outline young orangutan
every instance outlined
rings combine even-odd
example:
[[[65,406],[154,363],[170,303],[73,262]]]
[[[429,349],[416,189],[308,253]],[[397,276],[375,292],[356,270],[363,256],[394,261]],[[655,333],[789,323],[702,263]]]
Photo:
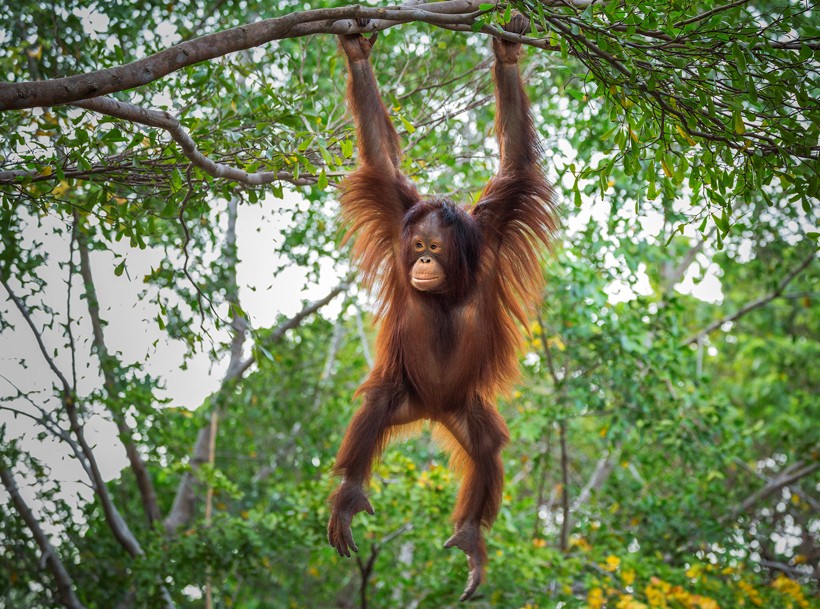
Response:
[[[364,491],[371,473],[371,465],[397,428],[425,419],[432,422],[452,452],[451,465],[464,475],[453,517],[455,531],[444,547],[457,547],[467,554],[470,575],[461,600],[469,599],[481,582],[488,557],[481,528],[491,526],[499,510],[503,484],[502,449],[509,439],[507,427],[495,406],[495,396],[509,388],[518,373],[517,353],[521,337],[519,326],[541,294],[540,253],[556,229],[552,189],[541,170],[539,147],[519,71],[520,43],[493,39],[500,168],[472,209],[462,208],[443,198],[422,198],[400,168],[400,141],[378,92],[369,58],[376,36],[347,35],[340,38],[349,67],[348,100],[358,129],[359,167],[346,181],[341,199],[343,214],[355,238],[353,253],[367,286],[378,286],[380,307],[375,365],[358,392],[364,400],[348,427],[333,470],[344,478],[331,498],[332,513],[328,527],[329,542],[343,556],[357,550],[351,531],[352,517],[359,512],[375,513]],[[524,16],[516,14],[505,29],[520,34],[529,26]]]

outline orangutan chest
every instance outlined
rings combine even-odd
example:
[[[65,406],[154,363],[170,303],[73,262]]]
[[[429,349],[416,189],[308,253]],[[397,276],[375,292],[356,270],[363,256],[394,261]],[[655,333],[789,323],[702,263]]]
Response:
[[[475,303],[470,303],[448,310],[432,310],[419,307],[410,309],[403,342],[405,359],[408,368],[415,371],[412,379],[415,385],[427,387],[430,391],[435,391],[437,387],[453,387],[461,384],[474,374],[481,359],[482,349],[482,331],[478,308]]]

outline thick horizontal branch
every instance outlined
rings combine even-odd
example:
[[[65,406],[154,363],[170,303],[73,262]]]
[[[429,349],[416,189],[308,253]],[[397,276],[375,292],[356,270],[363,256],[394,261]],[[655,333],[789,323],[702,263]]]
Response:
[[[479,0],[455,0],[442,4],[454,14],[442,13],[442,7],[435,5],[436,9],[424,10],[432,5],[419,5],[410,7],[378,8],[352,6],[304,11],[241,26],[188,41],[150,56],[122,66],[50,80],[15,83],[0,83],[0,111],[27,108],[61,105],[146,85],[182,68],[232,53],[256,47],[275,40],[302,36],[314,32],[299,31],[297,26],[318,22],[324,22],[321,32],[335,34],[351,33],[362,30],[351,20],[362,19],[385,20],[400,23],[415,21],[452,24],[457,23],[470,24],[473,19],[470,15],[478,11]]]
[[[344,34],[379,31],[402,23],[421,22],[459,31],[471,31],[475,19],[486,12],[480,9],[481,5],[496,4],[497,0],[446,0],[448,1],[390,7],[365,7],[360,5],[303,11],[240,26],[187,41],[150,56],[122,66],[50,80],[12,83],[0,83],[0,111],[68,104],[146,85],[183,68],[233,53],[260,46],[275,40],[302,37],[314,34]],[[485,25],[480,32],[544,49],[554,49],[547,39],[530,38],[507,32],[496,26]],[[545,0],[542,5],[572,5],[583,9],[595,0]],[[358,20],[370,20],[364,25],[358,25]]]

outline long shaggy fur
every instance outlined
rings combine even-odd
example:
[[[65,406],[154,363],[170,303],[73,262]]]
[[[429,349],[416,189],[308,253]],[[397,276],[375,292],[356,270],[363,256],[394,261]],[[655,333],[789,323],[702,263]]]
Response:
[[[516,63],[509,62],[519,47],[497,41],[494,73],[498,109],[496,122],[502,165],[473,209],[460,208],[445,199],[421,199],[414,185],[398,169],[400,153],[398,138],[381,101],[369,63],[349,61],[350,83],[347,96],[357,122],[361,166],[343,183],[342,214],[349,228],[346,239],[353,239],[353,257],[362,274],[363,285],[375,291],[379,299],[376,357],[372,371],[358,391],[364,401],[344,437],[334,470],[345,477],[344,493],[332,496],[334,506],[328,531],[330,542],[341,554],[353,547],[348,518],[370,505],[356,487],[366,484],[374,461],[397,429],[408,429],[423,418],[433,421],[435,435],[451,453],[451,467],[464,476],[453,516],[457,533],[447,543],[461,548],[470,557],[471,573],[463,598],[469,597],[481,581],[487,550],[479,528],[491,526],[500,508],[504,476],[501,450],[509,439],[507,428],[494,403],[497,395],[508,390],[518,374],[518,358],[523,326],[542,293],[541,258],[557,228],[553,191],[541,168],[538,141]],[[439,291],[420,291],[411,283],[410,272],[421,256],[447,279]],[[357,56],[370,45],[350,36],[342,41]],[[417,252],[412,241],[419,232],[425,241]],[[425,253],[430,242],[439,244],[442,252]]]

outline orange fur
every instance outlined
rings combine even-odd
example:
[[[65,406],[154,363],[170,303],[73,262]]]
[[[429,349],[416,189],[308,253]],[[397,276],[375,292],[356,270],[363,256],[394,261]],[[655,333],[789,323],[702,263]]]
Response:
[[[447,543],[463,549],[471,559],[471,575],[466,597],[477,587],[487,555],[479,527],[490,527],[499,510],[503,485],[502,449],[509,439],[507,428],[493,401],[499,393],[508,391],[518,374],[518,354],[522,341],[521,324],[525,324],[542,291],[541,257],[557,227],[553,191],[540,166],[540,151],[517,64],[505,61],[519,54],[513,43],[497,42],[494,73],[498,109],[496,122],[502,165],[473,209],[459,209],[445,199],[422,199],[409,179],[400,172],[398,138],[381,101],[369,63],[349,60],[348,100],[358,127],[360,166],[345,182],[341,199],[343,217],[349,228],[346,239],[353,239],[353,257],[362,273],[363,284],[378,293],[376,358],[372,371],[357,393],[363,398],[339,450],[334,471],[344,476],[345,485],[366,485],[372,464],[396,430],[422,420],[434,421],[434,436],[451,453],[451,465],[463,478],[453,516],[457,534]],[[410,283],[409,271],[418,255],[408,239],[429,214],[437,214],[435,236],[445,253],[437,262],[447,275],[446,290],[434,293],[419,290]],[[328,538],[341,554],[353,544],[346,518],[370,504],[347,486],[335,496]],[[370,45],[349,37],[342,42],[357,55]]]

